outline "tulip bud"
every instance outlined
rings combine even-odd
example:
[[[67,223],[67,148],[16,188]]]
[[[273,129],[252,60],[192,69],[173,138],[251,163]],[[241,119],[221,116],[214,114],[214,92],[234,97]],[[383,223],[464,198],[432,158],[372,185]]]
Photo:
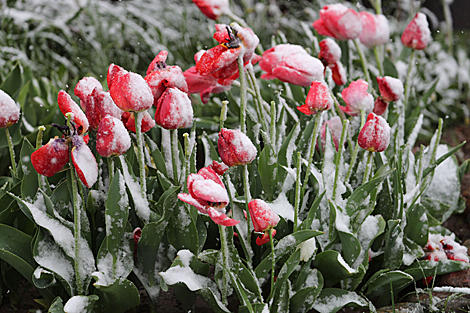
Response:
[[[13,99],[6,93],[0,89],[0,128],[5,128],[10,126],[16,123],[19,119],[20,114],[20,110]]]
[[[385,102],[397,101],[400,99],[403,94],[404,90],[403,83],[398,79],[389,76],[386,76],[382,77],[377,77],[377,82],[379,86],[379,90],[382,98]]]
[[[226,164],[218,162],[214,160],[213,160],[212,164],[208,166],[211,168],[219,175],[223,175],[229,168]]]
[[[245,165],[251,163],[255,159],[257,152],[256,148],[251,141],[245,134],[238,130],[230,130],[223,127],[219,133],[218,146],[219,154],[222,160],[226,165],[231,166]]]
[[[331,38],[327,38],[319,42],[320,48],[320,52],[318,58],[323,61],[328,65],[329,64],[333,64],[341,60],[341,49],[337,43],[332,39]]]
[[[421,50],[427,47],[428,44],[431,39],[431,34],[427,20],[425,14],[421,13],[417,13],[413,19],[408,25],[405,29],[402,35],[401,40],[404,46],[417,50]]]
[[[375,101],[374,106],[373,113],[374,113],[381,116],[384,114],[389,104],[380,97],[377,97]]]
[[[101,83],[95,78],[93,77],[84,77],[77,83],[74,89],[74,93],[79,99],[80,97],[80,105],[82,109],[86,112],[86,106],[87,98],[93,91],[96,88],[101,91],[103,91]]]
[[[373,152],[381,152],[385,150],[388,146],[390,142],[390,128],[388,124],[385,119],[380,116],[370,113],[364,126],[361,130],[358,137],[358,143],[360,147],[366,150]]]
[[[374,105],[374,99],[372,95],[367,92],[368,88],[368,83],[361,79],[360,79],[350,83],[350,84],[347,88],[343,89],[342,94],[343,99],[347,106],[346,107],[340,107],[344,112],[350,115],[354,116],[359,115],[362,109],[367,113],[372,112]]]
[[[341,62],[338,61],[337,63],[331,64],[328,65],[332,72],[332,78],[336,85],[341,86],[345,84],[346,84],[347,80],[346,71]]]
[[[254,227],[254,231],[260,233],[266,233],[261,237],[259,237],[256,242],[259,246],[269,241],[268,231],[273,228],[279,223],[280,219],[278,215],[273,211],[265,201],[258,199],[254,199],[249,202],[248,207],[250,214]],[[275,233],[273,230],[273,237]]]
[[[131,139],[127,131],[122,122],[118,119],[109,115],[104,118],[100,122],[97,134],[96,148],[98,153],[102,156],[106,157],[122,155],[130,148],[131,144]]]
[[[124,125],[128,130],[133,132],[136,133],[135,124],[135,113],[128,112],[124,112],[121,117],[121,119]],[[153,128],[156,124],[154,120],[152,118],[148,111],[144,111],[142,120],[141,125],[141,132],[143,133],[147,132]]]
[[[297,107],[298,110],[307,115],[312,115],[317,114],[317,111],[329,110],[334,104],[333,100],[330,94],[328,87],[325,82],[313,81],[310,87],[306,100],[305,104]]]
[[[358,13],[351,9],[349,9],[345,6],[341,4],[331,4],[323,7],[320,11],[320,18],[313,23],[313,26],[320,35],[329,36],[339,40],[355,39],[362,33],[362,26],[361,19]]]
[[[193,116],[193,111],[190,99],[188,98],[187,94],[176,88],[168,88],[159,99],[157,104],[155,116],[155,120],[157,124],[166,129],[172,129],[185,128],[189,127],[192,122]]]
[[[372,48],[376,46],[386,44],[390,38],[390,34],[388,21],[385,16],[381,14],[376,15],[365,11],[360,13],[363,28],[362,32],[359,38],[362,44],[369,48]]]

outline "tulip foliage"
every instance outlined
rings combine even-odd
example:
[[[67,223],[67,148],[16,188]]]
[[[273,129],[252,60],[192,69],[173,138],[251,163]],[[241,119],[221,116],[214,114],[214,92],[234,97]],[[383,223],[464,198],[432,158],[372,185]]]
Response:
[[[416,147],[425,116],[414,102],[425,103],[436,90],[433,83],[419,100],[412,84],[413,59],[431,42],[425,15],[419,12],[402,31],[400,44],[408,51],[410,69],[405,80],[381,47],[390,43],[390,29],[386,15],[361,12],[340,3],[320,8],[317,21],[310,21],[314,48],[273,39],[272,46],[263,51],[256,30],[231,11],[229,1],[192,1],[211,20],[227,19],[228,24],[215,24],[213,38],[194,57],[194,63],[185,70],[178,65],[167,65],[171,51],[160,50],[146,68],[134,72],[111,62],[107,73],[77,78],[75,86],[47,89],[19,65],[0,84],[0,146],[8,156],[10,174],[0,177],[0,258],[26,278],[42,294],[39,302],[52,312],[123,312],[137,306],[144,292],[156,308],[161,291],[174,290],[186,310],[192,310],[198,295],[216,312],[229,312],[229,302],[239,304],[238,312],[335,312],[348,305],[371,309],[388,304],[415,286],[430,287],[434,276],[470,268],[467,252],[441,224],[454,212],[460,212],[466,203],[460,195],[460,180],[468,168],[468,161],[459,167],[453,155],[463,144],[451,148],[441,143],[443,120],[436,117],[437,127],[427,146]],[[44,107],[34,105],[38,98],[48,99]],[[377,55],[375,63],[364,55]]]

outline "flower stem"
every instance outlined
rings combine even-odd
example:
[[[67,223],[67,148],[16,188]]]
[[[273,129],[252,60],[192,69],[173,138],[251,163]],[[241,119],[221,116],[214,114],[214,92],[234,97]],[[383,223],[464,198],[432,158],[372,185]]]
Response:
[[[178,135],[177,129],[172,129],[171,131],[170,129],[171,137],[172,157],[172,159],[174,180],[178,185],[178,181],[179,177],[178,176],[179,162]]]
[[[296,182],[295,195],[294,216],[294,226],[293,230],[294,234],[297,230],[298,218],[298,216],[301,194],[301,189],[304,190],[303,186],[301,184],[301,173],[302,159],[301,152],[297,152],[297,163]],[[307,169],[306,177],[308,178],[309,170]],[[309,165],[311,163],[308,163],[308,167]]]
[[[408,101],[410,93],[411,83],[411,76],[414,59],[415,50],[413,49],[410,56],[409,64],[408,68],[406,81],[405,86],[405,97],[404,102],[407,107],[408,105]]]
[[[272,232],[272,228],[270,228],[268,232],[269,232],[270,243],[271,247],[272,269],[271,267],[271,287],[270,291],[269,300],[273,295],[274,286],[275,280],[274,282],[275,274],[275,256],[273,239]]]
[[[184,133],[183,135],[184,139],[184,143],[185,161],[185,173],[183,173],[182,177],[186,177],[189,175],[190,171],[190,165],[191,151],[189,135],[188,133]],[[187,192],[187,184],[183,184],[184,188],[184,192]]]
[[[361,61],[366,80],[369,86],[368,87],[369,91],[372,87],[372,85],[370,75],[368,69],[367,61],[361,47],[359,43],[359,39],[357,38],[353,40],[353,41],[355,45],[356,49]]]
[[[5,128],[5,133],[7,140],[10,154],[12,170],[15,177],[18,177],[17,166],[16,167],[15,155],[12,139],[9,132],[8,127]]]
[[[248,73],[252,87],[255,91],[255,97],[257,105],[256,108],[257,113],[259,122],[261,123],[263,129],[267,134],[268,130],[268,127],[266,123],[265,119],[263,116],[263,110],[262,106],[263,104],[263,100],[261,95],[259,86],[258,86],[255,74],[253,70],[253,65],[252,67],[251,64],[246,68],[248,69]]]
[[[384,75],[384,71],[382,62],[380,54],[381,50],[380,52],[381,48],[379,46],[375,46],[377,47],[374,47],[374,53],[376,61],[380,76],[382,76]]]
[[[357,142],[356,143],[353,152],[351,156],[351,159],[350,164],[347,173],[345,177],[345,182],[348,182],[349,179],[356,161],[358,152],[359,150],[359,146]],[[361,130],[365,123],[365,112],[362,108],[361,113],[361,125],[360,130]]]
[[[36,142],[36,149],[38,149],[42,147],[43,132],[46,130],[45,126],[42,125],[38,127],[38,132]]]
[[[311,163],[312,163],[314,154],[315,152],[315,147],[317,140],[318,135],[319,133],[322,120],[322,114],[323,113],[319,112],[315,115],[315,121],[313,134],[311,140],[309,151],[308,161],[307,166],[307,170],[302,187],[302,195],[305,191],[305,189],[308,183],[309,176],[310,172],[309,168]]]
[[[244,53],[242,53],[238,58],[239,75],[240,81],[240,123],[241,131],[246,134],[246,120],[247,94],[246,96],[247,82],[246,77],[244,69],[244,64],[243,59]]]
[[[372,167],[372,163],[371,163],[373,152],[369,151],[368,151],[366,167],[365,168],[363,180],[363,184],[367,183],[369,179],[369,176],[371,172]]]
[[[228,248],[226,234],[225,230],[225,226],[219,225],[218,224],[221,245],[221,249],[223,262],[223,269],[222,296],[222,301],[224,305],[228,305],[227,294],[227,281],[226,272],[229,268],[228,255]]]
[[[227,118],[227,108],[228,102],[229,101],[226,100],[222,101],[222,105],[219,122],[220,128],[221,130],[224,126],[224,124]]]
[[[135,124],[137,143],[138,157],[139,169],[140,179],[140,183],[141,191],[143,199],[146,199],[146,184],[145,165],[143,147],[143,140],[141,130],[143,116],[143,112],[135,112]]]
[[[340,171],[339,172],[341,159],[342,156],[343,148],[347,133],[348,121],[346,120],[344,121],[343,122],[343,127],[341,137],[338,148],[335,161],[335,174],[332,198],[334,202],[336,198],[337,187],[337,183],[339,179]]]

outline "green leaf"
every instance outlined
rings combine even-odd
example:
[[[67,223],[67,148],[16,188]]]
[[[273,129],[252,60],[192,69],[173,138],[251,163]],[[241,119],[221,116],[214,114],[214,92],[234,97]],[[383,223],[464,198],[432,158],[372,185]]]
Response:
[[[452,155],[464,145],[465,145],[466,141],[464,141],[464,142],[453,148],[443,155],[436,160],[436,162],[435,162],[424,170],[423,175],[423,179],[429,174],[439,165],[448,158],[448,157]]]
[[[87,296],[78,295],[70,298],[67,302],[64,307],[64,311],[68,311],[71,309],[76,309],[74,308],[79,307],[81,308],[80,312],[83,313],[93,313],[94,311],[94,306],[95,302],[97,302],[99,298],[97,295],[93,295]],[[71,306],[69,310],[67,307],[68,305]]]
[[[244,288],[239,279],[235,277],[235,276],[232,271],[228,270],[228,272],[232,281],[232,285],[233,285],[235,290],[237,293],[238,297],[249,313],[253,313],[254,311],[250,301],[244,290]]]
[[[300,249],[297,249],[288,259],[283,265],[280,270],[277,277],[276,281],[274,285],[274,298],[273,305],[278,305],[276,299],[278,297],[282,287],[290,276],[293,273],[300,261],[300,257],[301,251]]]
[[[460,165],[459,170],[459,180],[462,181],[464,175],[468,173],[470,169],[470,158],[468,159],[467,159]]]
[[[400,268],[401,264],[402,264],[404,247],[403,242],[403,231],[400,226],[400,220],[390,220],[387,223],[388,227],[386,234],[384,253],[384,258],[383,267],[386,268],[392,269],[392,270]]]
[[[396,69],[394,64],[389,58],[385,57],[383,61],[384,75],[385,76],[390,76],[396,78],[398,78],[398,72]]]
[[[48,313],[65,313],[64,310],[63,300],[58,296],[53,301],[50,307],[49,308]]]
[[[313,306],[316,299],[320,293],[323,287],[323,278],[321,274],[317,269],[312,269],[305,277],[305,282],[308,284],[302,284],[303,287],[296,292],[292,297],[290,301],[291,305],[290,310],[291,313],[301,313],[309,311]],[[300,274],[298,279],[302,278]]]
[[[168,175],[164,158],[160,150],[157,145],[149,136],[145,134],[144,137],[150,149],[152,157],[155,163],[155,165],[158,171],[162,173],[164,177],[168,178]]]
[[[273,201],[276,192],[280,186],[280,182],[278,180],[278,163],[277,158],[275,152],[270,143],[266,143],[263,149],[260,154],[258,162],[258,169],[263,189],[266,194],[269,201]]]
[[[103,313],[118,313],[125,312],[130,309],[139,305],[140,301],[140,296],[139,291],[133,283],[126,279],[122,281],[117,281],[111,285],[107,286],[96,286],[95,293],[99,298],[94,307],[95,307],[96,312]]]
[[[204,147],[205,155],[205,166],[207,166],[212,163],[213,160],[220,161],[220,158],[218,153],[210,138],[208,136],[206,132],[203,132],[202,138],[201,139]]]
[[[339,310],[347,305],[357,307],[371,307],[368,301],[354,292],[348,291],[343,289],[331,288],[326,288],[321,291],[313,306],[314,309],[321,313],[334,313],[339,311]]]
[[[317,210],[320,204],[322,199],[326,192],[326,189],[323,193],[317,196],[311,206],[308,214],[304,221],[302,221],[301,225],[300,223],[299,230],[306,230],[311,228],[311,224],[313,221],[316,215]]]
[[[23,143],[20,153],[19,171],[23,174],[19,177],[22,177],[21,190],[21,194],[23,198],[28,199],[34,199],[38,190],[39,184],[39,175],[34,168],[31,162],[30,158],[31,154],[36,150],[25,137]]]
[[[421,96],[420,102],[422,102],[422,105],[425,106],[427,105],[427,101],[431,95],[435,92],[437,86],[438,80],[439,82],[439,77],[435,79],[430,88],[426,91],[422,97]]]
[[[115,173],[110,184],[107,197],[105,209],[106,240],[108,250],[115,259],[120,246],[127,222],[129,211],[129,203],[123,178],[119,170],[115,172]]]
[[[368,288],[366,294],[369,298],[373,298],[385,294],[390,294],[391,292],[390,286],[393,288],[393,293],[395,294],[414,281],[413,277],[405,272],[399,271],[391,271],[380,274],[376,277],[369,283]]]
[[[36,265],[31,252],[31,246],[32,238],[24,233],[15,228],[6,225],[0,224],[0,258],[8,263],[26,278],[30,282]]]
[[[40,267],[37,267],[35,271],[33,276],[32,277],[32,282],[35,287],[40,289],[44,289],[49,287],[55,284],[56,282],[55,278],[52,272],[51,272]],[[39,273],[39,277],[37,277],[38,272]]]
[[[19,144],[23,138],[22,135],[21,129],[22,123],[21,118],[17,123],[9,127],[8,126],[8,130],[12,140],[13,146],[15,146]],[[5,129],[0,129],[0,148],[3,148],[8,147],[8,143],[7,139]],[[8,158],[8,162],[10,162],[10,158]]]
[[[415,204],[408,210],[407,215],[407,220],[405,228],[405,232],[406,236],[416,243],[421,246],[425,246],[428,241],[428,234],[429,228],[427,220],[426,210],[425,207],[420,204]]]
[[[53,191],[50,199],[54,204],[54,209],[58,212],[61,217],[66,218],[66,217],[69,212],[69,208],[71,204],[71,200],[70,195],[67,184],[66,182],[62,182]]]
[[[470,268],[470,263],[467,263],[459,261],[448,260],[432,261],[416,261],[403,271],[412,276],[414,280],[418,280],[424,277],[439,275],[450,273],[463,270]]]
[[[20,89],[22,85],[22,75],[23,69],[20,64],[21,63],[17,63],[17,64],[13,69],[7,76],[3,81],[1,85],[0,84],[0,89],[4,91],[8,94],[13,98],[16,98],[16,96]]]
[[[328,250],[317,254],[313,262],[313,266],[318,269],[321,273],[325,280],[325,286],[332,286],[341,280],[353,277],[356,273],[355,269],[350,268],[341,255],[336,251],[332,250]]]
[[[337,230],[342,244],[343,254],[343,256],[346,262],[351,266],[353,265],[356,259],[357,259],[361,252],[361,245],[358,239],[353,234]]]
[[[169,242],[178,250],[188,249],[195,254],[198,252],[199,246],[199,237],[196,224],[191,215],[189,205],[178,202],[174,208],[173,213],[173,218],[170,219],[167,228],[167,237]]]

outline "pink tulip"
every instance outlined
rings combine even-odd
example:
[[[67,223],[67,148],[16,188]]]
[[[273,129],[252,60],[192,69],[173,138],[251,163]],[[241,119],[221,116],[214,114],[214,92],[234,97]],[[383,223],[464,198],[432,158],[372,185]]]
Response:
[[[333,4],[323,7],[320,11],[320,19],[314,22],[313,26],[320,35],[329,36],[339,40],[355,39],[362,33],[362,26],[361,19],[358,13],[351,9],[349,9],[345,6],[341,4]]]
[[[256,158],[257,150],[251,141],[245,134],[238,130],[233,130],[222,128],[219,133],[218,146],[219,153],[222,160],[225,164],[231,167],[241,165],[245,165],[250,163]]]
[[[417,13],[413,19],[408,25],[405,29],[402,35],[401,40],[404,46],[417,50],[421,50],[426,48],[431,39],[431,34],[427,20],[425,14],[421,13]]]
[[[386,44],[390,38],[390,34],[388,21],[385,16],[381,14],[376,15],[368,12],[360,12],[361,19],[363,28],[362,32],[359,38],[362,44],[363,44],[369,48],[372,48],[376,46]]]
[[[329,64],[333,64],[341,60],[341,49],[337,43],[332,39],[331,38],[327,38],[319,42],[320,48],[320,52],[318,58],[328,65]]]
[[[403,94],[404,90],[403,83],[398,79],[388,76],[382,77],[377,77],[377,81],[379,88],[380,93],[383,100],[387,102],[396,101],[400,99]]]
[[[372,95],[367,92],[368,88],[368,83],[361,79],[360,79],[350,83],[350,84],[347,88],[343,89],[342,94],[343,99],[347,106],[345,107],[341,106],[340,108],[346,113],[353,116],[359,115],[362,109],[367,113],[372,112],[374,105],[374,99]]]
[[[13,99],[6,93],[0,89],[0,128],[5,128],[10,126],[16,123],[19,119],[20,114],[20,110]]]
[[[390,142],[390,128],[388,124],[385,119],[380,116],[370,113],[365,124],[361,130],[358,137],[358,143],[360,147],[366,150],[373,152],[381,152],[385,150],[388,146]]]
[[[373,112],[374,114],[382,116],[385,112],[388,107],[388,102],[384,101],[381,97],[377,97],[375,101],[374,106]]]
[[[254,199],[249,202],[248,207],[253,224],[255,232],[260,233],[264,233],[262,236],[257,238],[256,242],[258,245],[262,245],[269,241],[269,236],[268,231],[272,229],[279,223],[280,219],[278,215],[273,211],[265,201],[258,199]],[[275,234],[275,230],[273,230],[273,237]]]
[[[171,129],[186,128],[191,125],[193,117],[193,111],[190,99],[188,98],[187,94],[176,88],[168,88],[159,99],[157,105],[155,116],[155,120],[157,124],[166,129]]]
[[[313,81],[310,87],[308,94],[306,98],[306,104],[297,107],[298,110],[307,115],[312,115],[317,114],[317,111],[322,111],[331,109],[334,104],[333,100],[330,94],[328,87],[325,82]]]

